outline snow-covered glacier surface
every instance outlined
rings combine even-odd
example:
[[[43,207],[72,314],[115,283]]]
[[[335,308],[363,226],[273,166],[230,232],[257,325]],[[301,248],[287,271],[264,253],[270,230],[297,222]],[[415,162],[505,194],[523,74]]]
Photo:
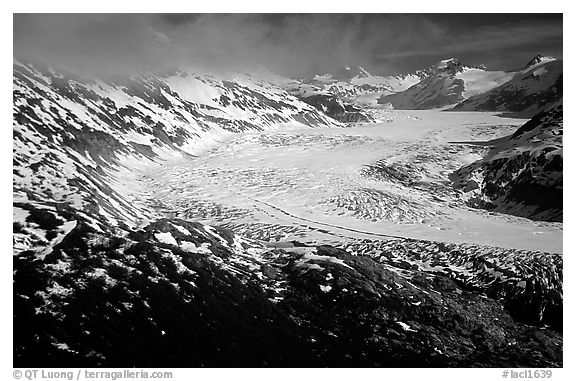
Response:
[[[248,237],[266,240],[295,240],[319,244],[333,244],[344,240],[377,239],[400,237],[458,243],[464,243],[556,253],[562,253],[562,224],[538,221],[467,207],[448,179],[450,173],[483,157],[489,149],[481,144],[470,144],[499,138],[513,133],[527,120],[498,117],[491,113],[411,111],[380,111],[378,123],[339,128],[289,128],[244,133],[226,136],[219,144],[193,157],[187,157],[144,168],[130,175],[120,174],[124,180],[117,190],[135,203],[146,206],[151,217],[166,215],[228,227]]]

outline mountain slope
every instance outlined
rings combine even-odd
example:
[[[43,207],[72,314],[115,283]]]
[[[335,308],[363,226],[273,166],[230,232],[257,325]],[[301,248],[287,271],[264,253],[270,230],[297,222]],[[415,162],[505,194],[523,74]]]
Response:
[[[378,99],[378,104],[385,104],[389,103],[396,109],[428,109],[437,108],[456,103],[463,99],[464,85],[464,81],[460,79],[454,78],[450,73],[439,73],[425,79],[401,93],[392,94],[383,96]]]
[[[343,242],[341,247],[307,246],[298,242],[265,243],[247,239],[225,229],[173,218],[158,198],[132,198],[127,190],[143,177],[141,169],[165,167],[197,154],[233,133],[288,127],[335,127],[341,125],[268,80],[243,73],[214,73],[178,72],[117,78],[91,79],[42,64],[15,62],[13,85],[13,244],[14,365],[18,367],[171,367],[478,366],[562,366],[562,256],[542,253],[458,245],[405,239]]]
[[[323,93],[335,96],[346,102],[360,107],[375,106],[378,97],[383,93],[387,94],[402,91],[420,81],[421,77],[417,74],[412,74],[392,76],[382,76],[372,75],[363,68],[358,66],[345,66],[333,73],[329,73],[321,75],[317,75],[312,78],[300,81],[298,85],[292,85],[292,90],[300,93],[305,92],[310,93],[314,88],[316,93]]]
[[[562,221],[563,213],[562,195],[563,191],[563,106],[558,106],[535,116],[510,137],[494,141],[494,148],[481,160],[460,169],[452,175],[455,188],[462,191],[469,205],[540,220],[551,221]]]
[[[324,85],[326,90],[330,89],[334,90],[339,89],[350,94],[355,93],[361,93],[362,91],[381,90],[394,92],[403,90],[420,79],[419,74],[413,74],[393,76],[383,76],[373,75],[360,66],[343,66],[334,72],[321,75],[316,75],[311,79],[302,82],[307,83],[314,84],[318,86]]]
[[[549,62],[554,61],[557,59],[556,58],[548,56],[543,56],[539,54],[529,61],[523,69],[525,71],[540,65]]]
[[[526,69],[518,73],[509,81],[485,93],[473,96],[457,105],[452,109],[458,111],[497,111],[516,114],[514,115],[531,117],[540,112],[561,102],[562,93],[563,60],[547,60],[543,59],[528,65]]]
[[[122,176],[140,167],[160,165],[164,162],[192,155],[233,133],[291,126],[313,127],[318,126],[338,126],[337,122],[270,83],[255,80],[250,77],[232,73],[219,80],[213,76],[179,72],[167,75],[143,74],[137,77],[97,79],[82,78],[74,74],[43,65],[15,62],[14,67],[13,103],[14,123],[14,202],[25,203],[46,202],[70,205],[81,211],[88,211],[92,218],[102,218],[103,224],[136,223],[150,215],[115,190],[122,187]]]
[[[440,108],[457,103],[474,94],[482,93],[509,80],[514,74],[498,71],[488,71],[483,67],[473,67],[464,65],[458,60],[453,58],[441,61],[436,65],[421,72],[422,80],[404,91],[393,94],[383,94],[378,100],[379,105],[390,103],[395,109],[414,109],[418,110]]]

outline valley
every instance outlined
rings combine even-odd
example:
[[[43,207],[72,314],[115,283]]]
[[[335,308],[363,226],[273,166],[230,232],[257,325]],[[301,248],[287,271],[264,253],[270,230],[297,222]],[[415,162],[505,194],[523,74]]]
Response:
[[[13,57],[13,247],[14,365],[21,367],[57,366],[101,367],[563,367],[563,145],[562,60],[538,55],[525,65],[502,71],[448,57],[434,64],[423,60],[419,70],[398,74],[373,75],[360,66],[350,65],[286,77],[257,64],[204,65],[194,61],[118,73],[78,71],[30,57]],[[170,38],[156,31],[151,42],[155,48],[169,44]]]
[[[215,146],[199,151],[195,157],[187,157],[142,169],[131,176],[129,186],[124,176],[122,194],[132,202],[141,204],[158,216],[171,216],[204,223],[222,225],[248,237],[268,241],[299,241],[311,244],[337,244],[343,240],[380,239],[399,237],[453,243],[462,243],[555,253],[562,253],[562,223],[538,221],[467,207],[450,182],[449,175],[461,167],[479,159],[488,151],[487,147],[465,143],[472,141],[482,142],[513,134],[526,120],[499,117],[492,113],[425,111],[376,111],[381,123],[329,128],[297,128],[239,134],[225,138]]]

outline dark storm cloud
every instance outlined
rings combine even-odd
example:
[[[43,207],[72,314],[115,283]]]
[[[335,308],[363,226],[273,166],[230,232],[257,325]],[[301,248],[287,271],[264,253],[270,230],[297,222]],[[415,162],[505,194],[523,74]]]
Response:
[[[154,54],[151,43],[150,25],[154,18],[146,16],[130,15],[100,15],[94,14],[84,15],[51,14],[39,15],[14,15],[14,55],[18,57],[23,56],[35,56],[42,59],[59,64],[88,69],[95,69],[101,67],[129,67],[139,62],[145,62],[154,58]]]
[[[520,67],[537,54],[551,55],[562,59],[562,15],[556,15],[499,15],[495,17],[491,15],[477,15],[474,20],[468,20],[471,15],[453,15],[451,22],[444,23],[439,34],[424,44],[418,44],[410,49],[398,49],[390,51],[379,51],[374,55],[375,61],[382,62],[415,65],[423,61],[434,62],[445,57],[457,57],[468,63],[477,64],[482,63],[493,69],[514,69]],[[432,21],[438,23],[438,19]]]
[[[275,71],[289,75],[305,75],[333,70],[343,64],[363,66],[375,74],[409,72],[448,57],[457,57],[471,64],[483,63],[494,69],[517,68],[538,53],[562,57],[562,15],[517,14],[509,15],[467,15],[339,14],[245,14],[81,15],[68,14],[64,15],[14,15],[14,55],[34,55],[57,63],[86,68],[114,68],[131,69],[172,67],[190,62],[207,65],[228,65],[261,64]]]

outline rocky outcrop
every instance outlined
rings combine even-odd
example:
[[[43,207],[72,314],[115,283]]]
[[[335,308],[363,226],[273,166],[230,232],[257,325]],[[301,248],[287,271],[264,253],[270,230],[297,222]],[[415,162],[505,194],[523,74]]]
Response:
[[[563,213],[563,107],[559,106],[537,115],[516,131],[512,136],[494,142],[494,148],[481,160],[460,169],[451,176],[456,189],[462,192],[469,205],[534,219],[548,221],[562,221]]]
[[[27,250],[14,257],[14,366],[19,367],[97,367],[335,367],[431,367],[530,366],[551,367],[562,366],[562,339],[557,323],[552,330],[530,320],[533,303],[551,301],[560,280],[550,275],[562,267],[561,260],[534,254],[522,256],[526,266],[536,266],[540,259],[549,272],[526,277],[512,263],[483,256],[478,250],[460,251],[458,247],[417,241],[366,242],[342,248],[287,243],[270,248],[221,229],[175,219],[162,219],[134,231],[96,231],[88,220],[69,209],[28,208],[30,215],[22,229],[40,224],[51,232],[67,224],[68,232],[46,251]],[[550,294],[533,293],[533,285],[541,280]],[[544,322],[557,322],[558,315],[550,315],[545,308]]]
[[[422,80],[426,78],[434,75],[440,73],[445,73],[449,75],[454,76],[467,70],[473,69],[477,69],[486,71],[488,69],[483,65],[466,65],[462,63],[459,59],[452,58],[442,60],[436,64],[420,70],[417,70],[416,73]]]
[[[305,102],[315,107],[330,117],[338,121],[348,123],[365,123],[374,122],[374,118],[361,109],[350,104],[345,104],[337,95],[318,94],[300,98]]]

